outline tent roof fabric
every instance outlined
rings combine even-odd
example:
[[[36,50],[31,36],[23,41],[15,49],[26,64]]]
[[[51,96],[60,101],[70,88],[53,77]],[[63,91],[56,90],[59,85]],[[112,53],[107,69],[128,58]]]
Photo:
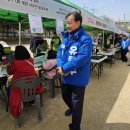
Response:
[[[25,14],[13,11],[8,10],[0,9],[0,19],[4,20],[2,21],[14,22],[18,22],[20,20],[24,22],[22,23],[29,23],[28,16],[29,15]],[[48,27],[55,28],[55,26],[56,24],[54,19],[50,19],[44,18],[43,18],[42,22],[43,20],[43,25],[44,27]]]
[[[25,19],[27,24],[29,22],[28,18],[28,14],[26,14],[18,12],[8,10],[2,9],[0,7],[0,19],[2,19],[10,21],[19,22],[17,21],[21,20],[25,22]],[[99,20],[103,22],[104,23],[108,24],[107,22],[99,18],[90,12],[84,9],[73,3],[68,0],[54,0],[57,2],[61,3],[70,7],[72,7],[85,13],[93,17],[94,17]],[[48,20],[46,20],[44,21],[43,19],[43,23],[44,27],[53,27],[54,29],[55,25],[56,27],[55,20],[50,20],[52,21]]]
[[[0,9],[0,19],[5,19],[14,21],[18,21],[19,19],[19,15],[23,20],[23,18],[27,18],[27,14],[17,12],[8,10]],[[54,0],[58,2],[66,5],[72,7],[76,9],[81,10],[86,13],[98,19],[99,19],[98,17],[86,10],[80,7],[73,3],[68,0]],[[106,21],[104,21],[100,19],[100,20],[104,22]]]
[[[14,21],[19,21],[19,19],[23,19],[27,18],[27,14],[25,14],[13,11],[8,10],[0,9],[0,19],[2,19]]]
[[[77,7],[73,5],[71,5],[69,1],[65,0],[53,0],[59,3],[61,3],[70,7],[77,9]]]

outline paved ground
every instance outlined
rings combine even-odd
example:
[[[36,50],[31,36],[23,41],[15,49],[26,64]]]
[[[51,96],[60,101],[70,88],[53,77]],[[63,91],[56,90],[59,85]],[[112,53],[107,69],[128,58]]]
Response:
[[[128,67],[126,63],[121,63],[121,61],[116,61],[116,63],[110,68],[108,64],[105,64],[104,68],[104,72],[101,78],[98,81],[97,77],[94,72],[92,74],[91,72],[90,83],[86,90],[84,104],[84,108],[81,126],[81,130],[130,130],[130,86],[129,88],[130,80],[130,67]],[[60,89],[56,89],[56,98],[52,99],[51,100],[49,90],[44,93],[44,105],[42,109],[42,113],[44,118],[42,122],[41,123],[37,123],[35,106],[30,106],[25,108],[22,114],[23,122],[22,127],[18,129],[20,130],[69,130],[68,125],[71,121],[71,117],[66,117],[64,116],[64,112],[67,108],[64,103],[61,97],[61,93]],[[9,112],[5,112],[5,107],[4,103],[0,100],[0,130],[13,130],[15,129],[15,125],[14,120]]]

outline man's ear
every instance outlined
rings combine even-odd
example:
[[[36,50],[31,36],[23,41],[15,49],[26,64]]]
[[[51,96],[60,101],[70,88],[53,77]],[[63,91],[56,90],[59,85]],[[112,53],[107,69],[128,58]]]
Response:
[[[80,21],[77,21],[80,27],[81,22],[80,24]]]

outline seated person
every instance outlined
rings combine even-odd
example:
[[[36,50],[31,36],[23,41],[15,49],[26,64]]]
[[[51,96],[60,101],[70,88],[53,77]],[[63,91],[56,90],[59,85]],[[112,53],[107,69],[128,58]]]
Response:
[[[56,59],[57,53],[56,51],[50,50],[49,50],[47,55],[47,59]]]
[[[41,38],[40,34],[36,34],[31,38],[30,43],[30,50],[33,52],[37,51],[34,49],[36,49],[38,45],[36,41],[38,40],[42,40],[42,36]]]
[[[8,66],[7,64],[7,70],[8,74],[13,75],[12,80],[13,81],[14,81],[20,78],[30,76],[35,76],[37,75],[34,68],[34,64],[33,57],[32,59],[27,49],[23,46],[16,46],[14,54],[15,58]],[[21,98],[22,96],[20,92],[18,87],[14,87],[10,88],[10,85],[7,89],[7,94],[9,98],[10,112],[11,110],[12,115],[16,118],[18,116],[17,113],[19,114],[20,113],[22,109],[22,105],[21,102],[22,102]],[[38,85],[37,88],[37,93],[42,93],[43,91],[43,87],[40,85]],[[16,112],[17,108],[19,108],[18,111],[17,110]]]
[[[48,48],[48,45],[47,40],[38,40],[39,44],[37,48],[36,49],[36,54],[37,56],[42,55],[44,55],[46,52]]]
[[[14,54],[15,59],[8,65],[7,66],[7,70],[8,74],[13,75],[12,81],[13,79],[13,81],[19,78],[25,77],[28,76],[36,76],[36,73],[33,65],[34,65],[33,57],[32,59],[27,49],[23,46],[16,46]]]

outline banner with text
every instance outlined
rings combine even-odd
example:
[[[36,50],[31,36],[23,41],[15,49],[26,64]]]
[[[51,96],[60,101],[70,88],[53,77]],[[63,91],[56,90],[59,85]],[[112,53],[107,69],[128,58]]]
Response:
[[[64,31],[64,21],[62,20],[56,19],[56,31],[57,35],[61,34],[62,31]]]
[[[29,15],[29,20],[31,33],[43,33],[43,31],[42,20],[40,16],[32,15],[29,14],[28,17]]]
[[[82,11],[83,23],[84,24],[85,24],[93,27],[107,30],[107,24],[104,23],[98,19],[97,19],[94,17],[83,12]]]
[[[61,19],[65,19],[65,15],[72,11],[76,10],[75,9],[66,5],[59,3],[53,0],[0,0],[0,8],[8,10],[30,14],[36,15],[48,18],[52,18],[56,19],[57,18]]]

